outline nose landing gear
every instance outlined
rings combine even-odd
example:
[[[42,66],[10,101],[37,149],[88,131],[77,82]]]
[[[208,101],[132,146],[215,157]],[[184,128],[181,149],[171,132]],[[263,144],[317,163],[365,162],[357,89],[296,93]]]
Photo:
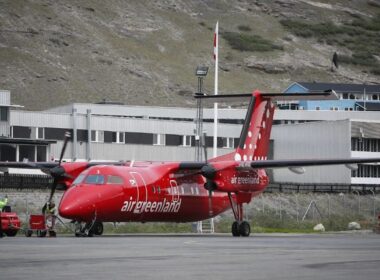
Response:
[[[75,236],[78,237],[94,237],[92,236],[97,235],[99,236],[103,234],[103,223],[99,221],[90,222],[86,223],[76,221],[75,224]]]
[[[245,237],[249,236],[251,231],[250,226],[248,222],[243,220],[243,204],[241,203],[235,203],[232,198],[231,193],[228,193],[229,199],[231,206],[235,219],[235,220],[232,225],[231,230],[233,236],[236,237],[241,236]]]

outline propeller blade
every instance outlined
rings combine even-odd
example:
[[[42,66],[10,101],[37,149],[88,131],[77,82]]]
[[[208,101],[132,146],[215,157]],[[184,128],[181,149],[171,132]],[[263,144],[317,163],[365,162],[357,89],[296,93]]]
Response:
[[[67,145],[68,142],[71,135],[70,132],[66,131],[65,134],[64,143],[61,152],[58,164],[58,166],[51,168],[50,171],[51,176],[54,178],[53,183],[51,186],[51,190],[49,199],[49,203],[51,203],[57,186],[60,179],[62,178],[71,176],[66,173],[64,168],[61,165],[62,161]]]
[[[51,190],[49,200],[48,200],[50,204],[52,201],[52,199],[54,195],[56,188],[58,184],[58,179],[55,178],[51,187]]]
[[[213,207],[212,202],[212,190],[210,190],[208,191],[209,195],[208,199],[209,201],[209,216],[213,216],[213,210],[212,205]]]
[[[62,161],[67,145],[67,144],[71,135],[69,131],[66,131],[65,133],[65,137],[63,147],[61,151],[61,152],[59,160],[59,164],[60,166]]]

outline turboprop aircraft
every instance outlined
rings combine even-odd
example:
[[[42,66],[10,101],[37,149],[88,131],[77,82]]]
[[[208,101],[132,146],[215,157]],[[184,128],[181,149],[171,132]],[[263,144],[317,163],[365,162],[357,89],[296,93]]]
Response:
[[[265,190],[269,182],[265,169],[270,168],[291,168],[295,169],[307,166],[367,163],[380,162],[380,158],[316,159],[286,160],[267,160],[269,141],[275,107],[274,102],[278,100],[317,99],[334,99],[334,92],[314,93],[277,93],[262,93],[255,91],[251,94],[208,96],[196,96],[196,98],[212,99],[217,98],[240,99],[249,97],[250,101],[242,129],[238,146],[234,152],[202,162],[133,162],[135,161],[98,163],[92,162],[80,162],[64,163],[62,160],[69,137],[67,135],[58,163],[17,163],[1,162],[0,167],[39,168],[48,173],[54,178],[50,195],[51,200],[58,184],[64,184],[66,188],[59,205],[59,213],[62,217],[76,221],[76,236],[88,236],[103,234],[103,222],[190,222],[210,219],[232,208],[235,220],[232,225],[231,230],[233,236],[250,236],[250,224],[244,220],[243,206]]]

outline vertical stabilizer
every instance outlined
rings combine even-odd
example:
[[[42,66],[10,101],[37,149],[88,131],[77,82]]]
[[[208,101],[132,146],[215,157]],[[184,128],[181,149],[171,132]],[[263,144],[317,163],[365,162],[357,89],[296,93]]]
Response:
[[[261,95],[259,91],[255,91],[252,95],[248,108],[242,129],[238,146],[235,152],[212,159],[211,161],[223,161],[228,160],[243,161],[266,160],[269,148],[269,142],[275,107],[270,98]]]

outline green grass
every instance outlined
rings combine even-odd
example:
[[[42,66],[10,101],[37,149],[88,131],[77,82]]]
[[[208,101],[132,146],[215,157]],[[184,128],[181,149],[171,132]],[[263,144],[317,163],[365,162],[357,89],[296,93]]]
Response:
[[[258,35],[252,35],[243,33],[235,32],[224,32],[220,35],[228,42],[232,49],[244,52],[244,51],[255,52],[267,52],[277,50],[283,50],[283,47],[273,43],[269,40],[265,39]]]
[[[248,32],[252,30],[249,26],[245,25],[239,25],[238,28],[239,31]]]
[[[125,223],[119,224],[115,227],[111,224],[107,224],[105,227],[105,231],[108,233],[112,233],[116,234],[121,233],[187,233],[192,232],[192,223],[138,223],[132,222],[134,223]]]
[[[318,42],[347,48],[353,52],[352,56],[346,56],[340,55],[338,58],[339,63],[363,66],[371,69],[371,73],[379,76],[379,71],[376,71],[376,68],[380,67],[380,63],[373,55],[380,55],[380,14],[370,19],[356,19],[351,22],[348,22],[341,25],[337,25],[331,22],[317,23],[313,23],[305,21],[295,20],[281,20],[280,22],[285,28],[298,37],[309,38],[316,38]]]

